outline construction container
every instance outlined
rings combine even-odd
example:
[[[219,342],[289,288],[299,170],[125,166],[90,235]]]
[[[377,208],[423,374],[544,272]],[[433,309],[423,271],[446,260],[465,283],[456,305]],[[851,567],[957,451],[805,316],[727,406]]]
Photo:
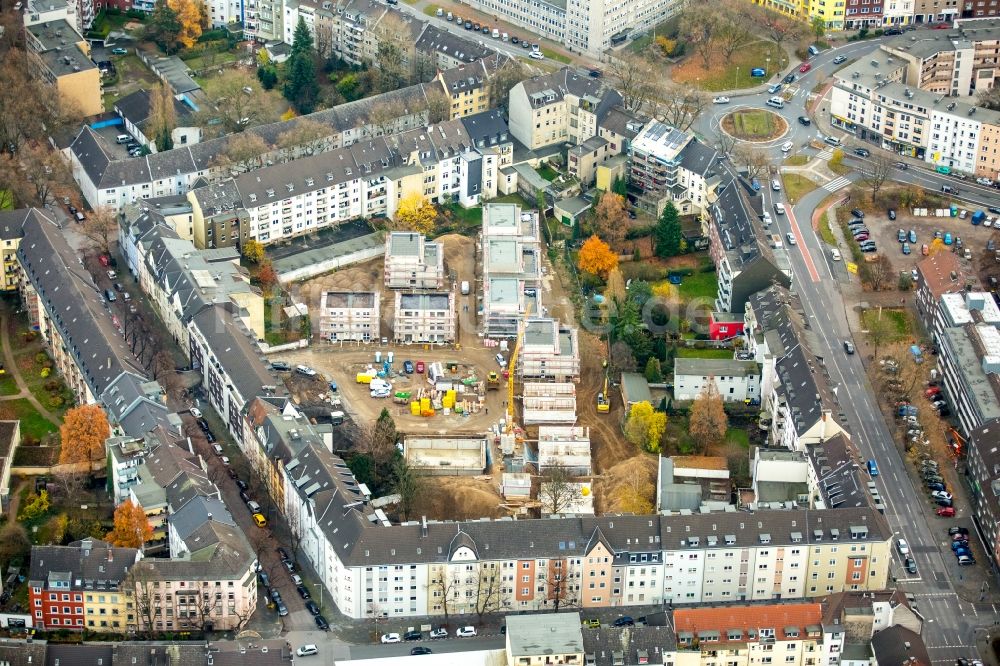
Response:
[[[421,412],[420,403],[419,401],[414,401],[410,403],[410,413],[415,416],[419,416]]]
[[[370,384],[372,380],[375,376],[374,374],[368,374],[367,372],[357,373],[356,382],[360,384]]]
[[[431,402],[430,398],[421,398],[420,403],[421,411],[423,411],[431,408]]]

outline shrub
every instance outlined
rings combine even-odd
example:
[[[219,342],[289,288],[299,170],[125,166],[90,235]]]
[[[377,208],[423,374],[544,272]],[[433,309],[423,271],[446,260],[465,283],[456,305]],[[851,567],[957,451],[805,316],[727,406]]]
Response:
[[[33,342],[38,336],[38,333],[34,331],[27,331],[22,334],[23,340],[27,343]]]
[[[40,377],[45,378],[49,377],[51,373],[51,368],[49,367],[44,367],[40,372]]]
[[[59,395],[52,395],[48,397],[47,403],[49,407],[57,408],[63,406],[65,400]]]
[[[649,264],[641,262],[638,263],[634,262],[625,264],[620,267],[622,275],[625,280],[632,279],[636,279],[650,282],[654,282],[663,278],[663,270]]]
[[[58,391],[61,389],[60,382],[54,379],[45,382],[43,386],[45,390],[51,392]]]
[[[653,234],[654,226],[650,225],[647,226],[631,228],[626,231],[625,238],[630,240],[647,237]]]
[[[44,352],[39,352],[34,356],[35,362],[44,365],[48,360],[48,355]]]

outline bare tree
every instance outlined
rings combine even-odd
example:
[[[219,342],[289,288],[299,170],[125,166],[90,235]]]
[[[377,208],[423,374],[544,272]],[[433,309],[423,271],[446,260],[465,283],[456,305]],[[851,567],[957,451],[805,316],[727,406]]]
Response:
[[[321,58],[326,59],[330,58],[333,54],[334,30],[332,23],[330,21],[323,20],[315,22],[313,30],[314,38],[314,44],[317,52]]]
[[[711,99],[709,95],[693,87],[669,83],[661,86],[651,98],[651,113],[654,118],[683,131],[688,131],[698,118],[711,103]]]
[[[872,196],[872,202],[874,203],[878,193],[885,182],[893,173],[895,169],[895,162],[887,157],[882,155],[874,155],[862,161],[859,171],[862,177],[863,182],[871,188]]]
[[[375,60],[378,70],[376,79],[379,90],[385,92],[401,88],[409,78],[410,67],[415,55],[415,42],[411,39],[410,22],[397,12],[390,11],[383,14],[375,26],[373,32],[377,42]]]
[[[578,491],[576,485],[572,481],[573,476],[568,468],[557,465],[547,469],[542,478],[538,497],[542,505],[543,513],[554,514],[560,514],[571,506],[577,495]]]
[[[123,582],[123,589],[131,591],[136,615],[136,626],[138,630],[153,634],[155,625],[154,620],[157,608],[160,604],[160,594],[156,588],[157,579],[151,565],[148,561],[141,561],[132,566],[126,575]]]
[[[309,155],[319,152],[332,133],[331,128],[324,124],[308,118],[299,118],[287,124],[291,127],[279,135],[277,139],[277,147],[296,154],[296,156]]]
[[[721,154],[727,156],[731,156],[738,143],[736,138],[720,129],[715,131],[716,145]]]
[[[508,111],[509,95],[511,89],[520,82],[527,78],[523,65],[516,59],[498,55],[487,60],[487,66],[489,86],[489,107],[498,108],[506,112]]]
[[[66,497],[72,501],[76,501],[81,497],[89,478],[89,472],[77,470],[75,465],[60,465],[53,467],[53,472]]]
[[[717,20],[717,26],[712,41],[727,60],[731,59],[735,52],[753,42],[756,38],[753,31],[754,25],[751,18],[748,14],[749,4],[726,2],[716,14]]]
[[[981,90],[977,95],[978,104],[983,107],[994,110],[1000,110],[1000,87],[995,86]]]
[[[865,264],[866,269],[863,275],[873,291],[879,291],[891,285],[893,280],[893,270],[891,262],[885,254],[880,254],[876,261]]]
[[[431,55],[421,52],[414,51],[411,56],[410,77],[411,84],[416,84],[429,82],[434,79],[437,72],[437,67],[435,59]]]
[[[269,150],[269,146],[260,136],[250,133],[246,133],[229,137],[224,150],[217,155],[213,162],[213,166],[225,168],[241,173],[249,171],[262,165],[262,156]]]
[[[208,102],[203,113],[208,115],[210,120],[220,120],[227,132],[243,132],[247,128],[272,119],[265,106],[260,102],[259,83],[245,70],[231,69],[210,80],[206,85],[205,93],[208,98]],[[248,88],[252,93],[244,92]]]
[[[495,562],[482,562],[480,565],[475,589],[473,593],[474,605],[473,609],[478,618],[478,624],[482,624],[484,615],[496,613],[509,607],[510,603],[508,598],[503,592],[501,574]]]
[[[221,617],[221,612],[224,606],[223,593],[222,588],[217,589],[213,588],[204,587],[199,591],[194,591],[193,596],[195,600],[198,622],[198,627],[203,631],[209,631],[214,630],[214,626],[217,619]]]
[[[112,243],[118,238],[119,228],[116,212],[108,206],[101,206],[90,213],[85,221],[78,227],[78,231],[85,236],[95,250],[101,253],[110,254]]]
[[[637,54],[623,52],[612,58],[609,68],[609,72],[616,89],[621,93],[623,101],[622,105],[626,110],[634,112],[641,110],[651,95],[656,78],[652,71],[650,63]]]
[[[771,160],[767,152],[762,149],[750,144],[742,143],[733,150],[732,155],[734,162],[746,172],[747,178],[752,179],[763,173],[767,172],[771,165]]]
[[[552,602],[553,611],[557,612],[562,608],[579,607],[580,600],[577,587],[573,582],[572,575],[568,572],[565,560],[550,560],[546,580],[546,585],[548,592],[548,600]],[[555,568],[556,563],[561,565]]]
[[[432,577],[428,584],[428,589],[432,604],[437,599],[441,599],[441,607],[444,618],[444,624],[448,625],[453,599],[457,596],[459,587],[457,579],[449,575],[448,569],[446,563],[438,566],[436,573]]]
[[[715,46],[715,34],[719,26],[718,6],[707,3],[699,3],[691,2],[686,4],[681,14],[680,31],[687,36],[688,42],[701,58],[706,69],[710,64]]]
[[[51,150],[46,143],[33,143],[24,145],[17,159],[21,174],[18,199],[38,205],[43,205],[52,201],[56,193],[69,188],[72,180],[68,167],[56,151]]]
[[[390,134],[400,118],[406,115],[407,111],[400,101],[390,101],[389,102],[376,104],[368,116],[368,123],[372,128],[371,132],[372,136],[378,136]]]
[[[428,124],[436,124],[450,119],[451,115],[451,101],[447,94],[441,89],[434,88],[428,91],[426,95],[427,102]]]

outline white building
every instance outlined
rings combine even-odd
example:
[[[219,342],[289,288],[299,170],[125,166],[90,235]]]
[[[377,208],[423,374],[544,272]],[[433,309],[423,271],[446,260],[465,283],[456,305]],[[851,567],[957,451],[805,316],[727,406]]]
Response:
[[[395,340],[402,343],[421,342],[443,343],[455,341],[457,334],[457,318],[454,292],[408,293],[397,291],[395,295],[395,305],[393,331]]]
[[[723,402],[743,402],[760,399],[760,368],[756,362],[751,360],[692,358],[677,358],[675,362],[674,381],[674,399],[679,400],[696,400],[705,389],[709,382],[713,382]]]
[[[559,382],[579,381],[580,371],[580,355],[577,328],[561,325],[559,321],[551,318],[532,317],[520,323],[522,338],[519,356],[516,361],[518,374],[523,378],[540,379],[549,378]]]
[[[637,206],[654,215],[660,215],[667,202],[672,202],[681,214],[699,213],[709,206],[709,194],[719,183],[719,178],[715,173],[718,155],[715,150],[697,140],[693,135],[656,121],[650,121],[629,144],[628,180],[630,184],[637,193]]]
[[[525,382],[522,391],[523,419],[525,425],[554,424],[573,424],[576,420],[576,386],[571,383],[545,383]]]
[[[444,285],[444,253],[442,244],[427,240],[424,235],[413,232],[397,232],[388,233],[386,240],[384,270],[384,286],[389,289],[406,289],[410,290],[431,289],[441,289]]]
[[[522,316],[526,314],[544,315],[541,296],[543,255],[541,248],[537,211],[522,211],[516,204],[490,203],[483,207],[482,260],[483,289],[481,322],[486,337],[511,338],[516,337]]]
[[[562,426],[545,425],[539,426],[538,437],[538,473],[544,475],[552,468],[562,468],[575,476],[586,476],[592,474],[589,428],[580,426]]]
[[[319,331],[322,338],[331,342],[344,341],[368,342],[380,340],[380,293],[375,291],[369,292],[327,292],[322,293],[319,316]]]

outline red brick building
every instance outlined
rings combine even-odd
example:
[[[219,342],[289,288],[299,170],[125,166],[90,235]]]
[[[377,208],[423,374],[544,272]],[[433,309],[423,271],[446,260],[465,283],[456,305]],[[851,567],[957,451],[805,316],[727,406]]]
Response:
[[[863,27],[875,28],[881,26],[884,18],[883,11],[883,0],[846,0],[845,15],[845,28],[850,29],[859,29]]]

